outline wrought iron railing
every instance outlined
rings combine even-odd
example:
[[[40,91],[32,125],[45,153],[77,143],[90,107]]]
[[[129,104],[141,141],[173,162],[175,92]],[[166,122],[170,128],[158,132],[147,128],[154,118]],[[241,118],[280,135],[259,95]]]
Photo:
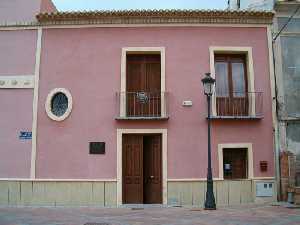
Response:
[[[161,119],[168,118],[167,105],[167,92],[149,92],[139,91],[137,92],[121,92],[117,93],[117,101],[118,113],[117,118],[122,119]]]
[[[221,118],[263,118],[263,92],[233,92],[231,93],[214,94],[213,99],[213,104],[214,116]]]

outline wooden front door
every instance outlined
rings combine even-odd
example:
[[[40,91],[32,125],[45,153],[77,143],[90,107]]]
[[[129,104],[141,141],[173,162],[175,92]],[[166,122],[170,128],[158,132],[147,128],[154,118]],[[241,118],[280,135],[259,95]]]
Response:
[[[122,163],[122,167],[123,175],[122,173],[123,183],[123,203],[128,204],[143,204],[143,136],[139,135],[123,135],[122,152],[123,156]]]
[[[122,166],[122,186],[123,204],[162,204],[162,152],[161,135],[145,135],[127,134],[123,135]]]
[[[247,164],[248,166],[247,159],[247,149],[223,149],[223,159],[224,175],[224,179],[246,179],[247,177]]]
[[[248,116],[249,103],[247,83],[247,79],[246,62],[244,55],[216,55],[215,58],[216,87],[217,116]]]
[[[161,68],[160,55],[158,54],[143,55],[137,54],[131,54],[127,56],[126,81],[126,96],[127,112],[127,116],[132,117],[157,117],[161,115]]]
[[[144,136],[144,204],[162,204],[162,166],[161,135],[152,135],[150,136]]]

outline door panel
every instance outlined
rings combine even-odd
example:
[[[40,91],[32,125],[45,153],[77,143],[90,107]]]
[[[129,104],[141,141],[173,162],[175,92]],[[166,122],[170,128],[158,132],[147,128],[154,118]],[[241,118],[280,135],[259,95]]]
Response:
[[[247,149],[224,149],[223,152],[224,175],[224,179],[246,179],[247,177]],[[225,169],[225,164],[226,164],[230,165],[230,169],[228,170]]]
[[[144,106],[148,108],[147,113],[148,111],[148,116],[152,116],[156,117],[161,115],[161,75],[160,77],[161,72],[161,68],[160,61],[150,61],[152,62],[147,62],[146,67],[146,91],[148,94],[148,102]]]
[[[162,204],[162,152],[161,139],[161,135],[154,135],[150,136],[144,136],[144,204]]]
[[[123,175],[122,173],[123,183],[123,203],[128,204],[143,204],[143,136],[139,135],[123,135],[122,152],[123,156],[122,163],[122,167]]]
[[[142,60],[133,56],[127,56],[127,60],[126,85],[126,94],[127,116],[139,116],[143,111],[142,106],[139,102],[137,98],[136,93],[141,91],[143,88],[145,81],[144,82],[145,77],[141,74],[143,74],[143,67]]]

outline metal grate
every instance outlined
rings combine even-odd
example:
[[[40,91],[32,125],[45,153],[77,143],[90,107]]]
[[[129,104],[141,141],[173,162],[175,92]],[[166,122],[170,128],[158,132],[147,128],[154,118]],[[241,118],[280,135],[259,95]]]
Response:
[[[62,92],[58,92],[52,97],[51,104],[51,110],[54,115],[59,117],[63,115],[64,115],[68,108],[68,100],[67,96],[63,93]]]
[[[236,118],[257,117],[263,117],[263,92],[232,92],[230,93],[214,94],[213,96],[215,103],[217,117],[232,117]]]

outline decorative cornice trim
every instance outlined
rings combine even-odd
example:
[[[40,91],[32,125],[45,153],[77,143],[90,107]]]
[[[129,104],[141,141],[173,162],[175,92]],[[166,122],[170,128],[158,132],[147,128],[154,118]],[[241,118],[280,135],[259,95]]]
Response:
[[[34,88],[34,75],[15,75],[13,76],[7,75],[5,76],[0,76],[0,89],[4,88],[9,89],[15,89],[19,88],[26,89],[30,89]]]
[[[40,25],[39,22],[34,21],[32,22],[21,21],[11,22],[1,22],[0,20],[0,27],[34,27],[31,29],[38,29],[36,28]]]
[[[38,14],[36,17],[40,25],[70,25],[77,24],[75,25],[94,24],[183,24],[199,24],[203,23],[214,24],[216,23],[221,24],[271,24],[274,13],[270,11],[247,11],[239,10],[235,11],[227,10],[130,10],[128,11],[94,11],[72,12],[64,12],[42,13]]]

